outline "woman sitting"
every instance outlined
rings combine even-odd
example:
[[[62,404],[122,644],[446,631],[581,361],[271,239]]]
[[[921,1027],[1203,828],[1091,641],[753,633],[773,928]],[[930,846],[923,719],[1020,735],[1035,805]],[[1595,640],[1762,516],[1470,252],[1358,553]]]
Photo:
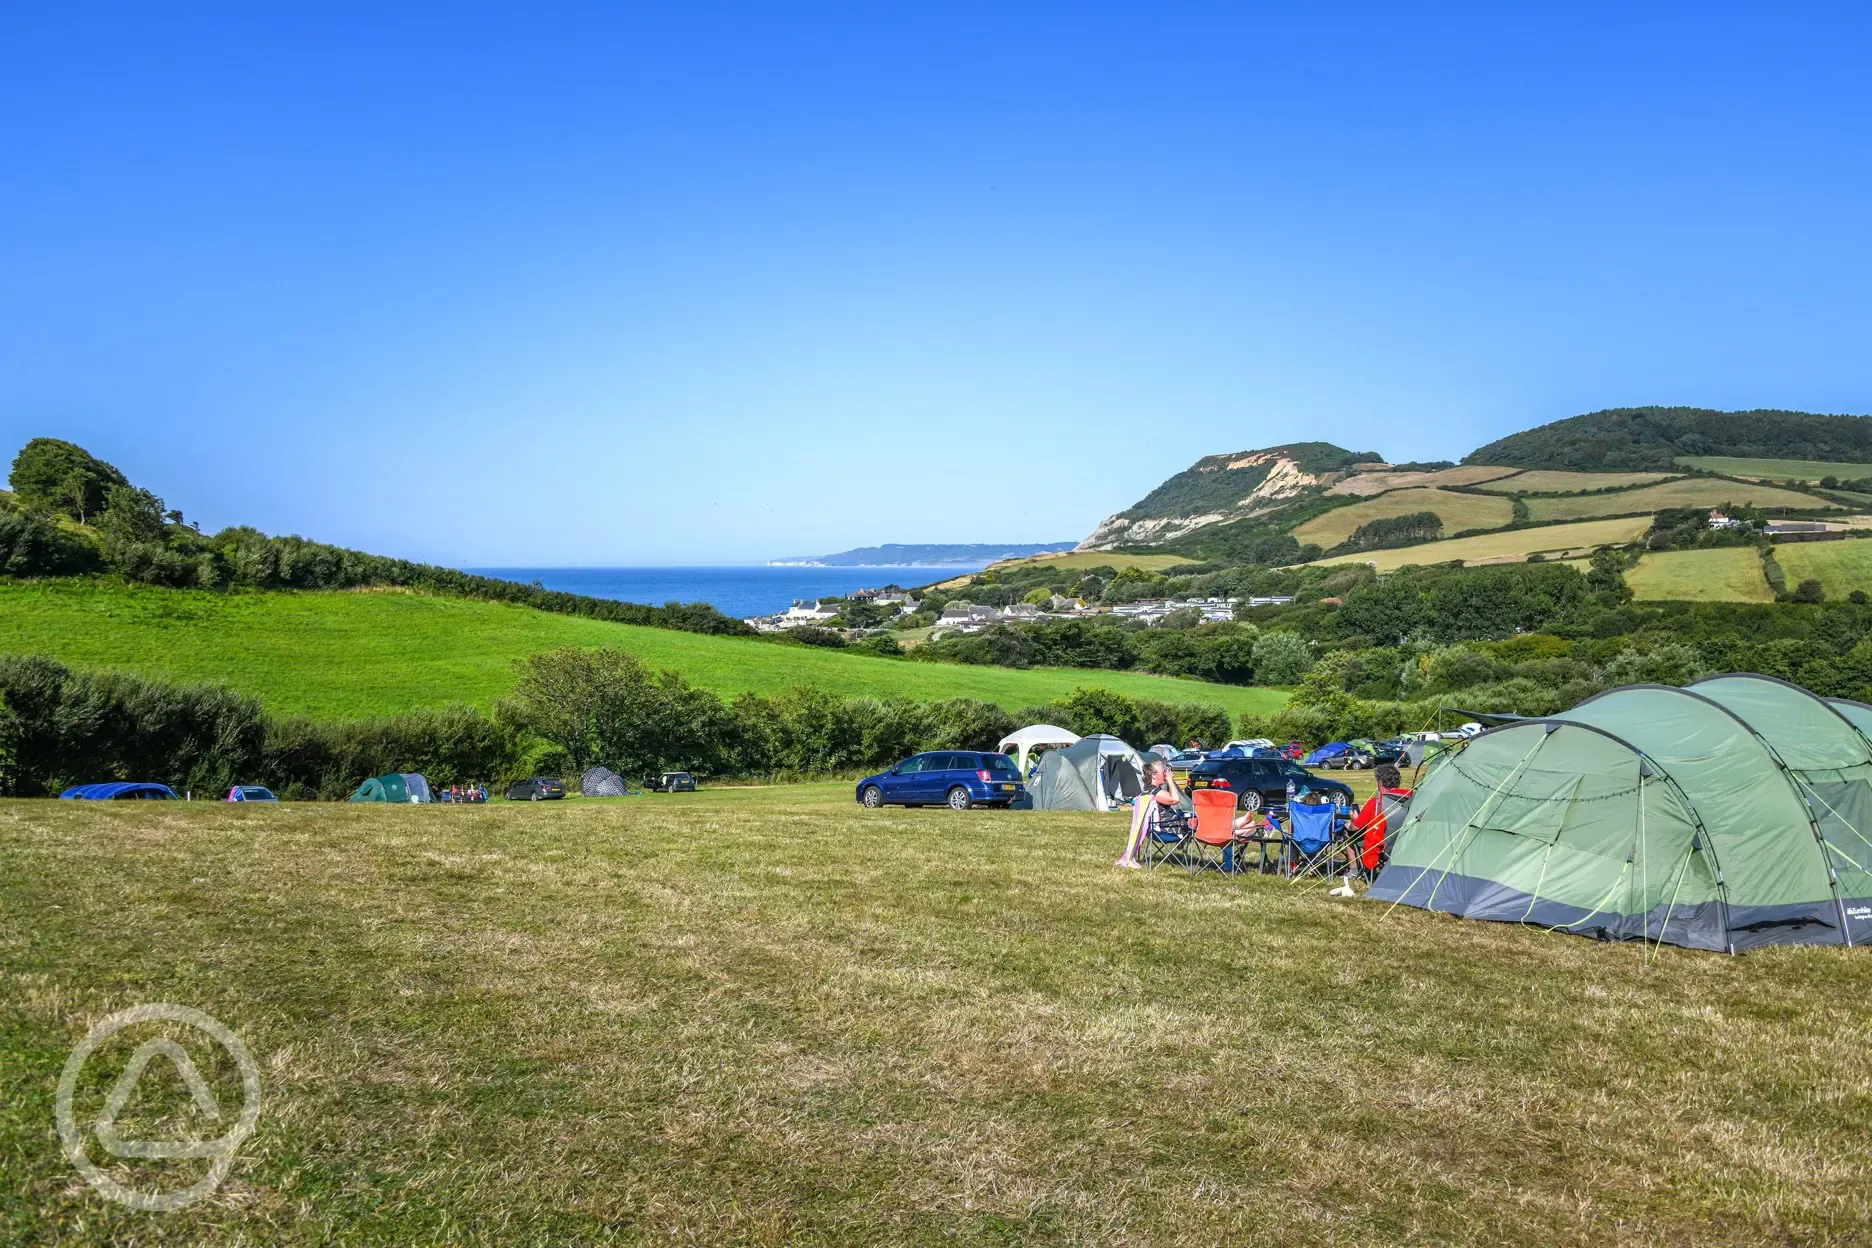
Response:
[[[1137,859],[1145,838],[1164,808],[1176,808],[1184,798],[1168,765],[1160,759],[1153,759],[1146,767],[1147,791],[1134,800],[1132,822],[1123,854],[1117,859],[1115,865],[1121,868],[1137,868],[1141,866]]]

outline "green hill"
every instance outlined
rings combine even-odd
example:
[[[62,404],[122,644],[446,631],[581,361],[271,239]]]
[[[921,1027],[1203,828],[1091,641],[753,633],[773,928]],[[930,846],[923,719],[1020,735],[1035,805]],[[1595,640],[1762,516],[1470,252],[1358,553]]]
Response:
[[[1493,441],[1465,457],[1464,464],[1490,464],[1539,469],[1594,471],[1670,471],[1681,457],[1715,456],[1861,462],[1872,461],[1872,419],[1863,416],[1818,414],[1776,410],[1729,412],[1687,407],[1639,407],[1604,410],[1552,422]]]
[[[1070,669],[1015,670],[885,659],[814,648],[585,619],[514,605],[394,591],[215,593],[76,581],[0,584],[0,652],[43,654],[77,667],[113,667],[175,681],[218,681],[259,697],[274,713],[337,717],[376,715],[461,702],[485,708],[514,685],[514,659],[559,646],[615,646],[719,693],[774,692],[803,682],[843,696],[971,697],[1013,708],[1044,703],[1082,687],[1102,687],[1134,697],[1223,705],[1232,714],[1269,712],[1286,701],[1282,692],[1129,673]]]

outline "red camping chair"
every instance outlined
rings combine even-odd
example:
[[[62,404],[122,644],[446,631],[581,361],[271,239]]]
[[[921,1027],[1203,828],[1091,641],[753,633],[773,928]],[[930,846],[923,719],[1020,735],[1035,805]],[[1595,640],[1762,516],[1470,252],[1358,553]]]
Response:
[[[1205,789],[1194,791],[1191,796],[1195,811],[1195,829],[1190,841],[1189,867],[1193,874],[1210,865],[1230,875],[1240,868],[1234,822],[1237,807],[1235,794],[1227,790]]]

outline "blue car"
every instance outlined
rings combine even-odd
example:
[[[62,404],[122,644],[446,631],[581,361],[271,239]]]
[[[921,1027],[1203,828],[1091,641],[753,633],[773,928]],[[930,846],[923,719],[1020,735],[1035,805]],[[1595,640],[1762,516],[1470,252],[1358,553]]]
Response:
[[[976,805],[1005,806],[1025,795],[1024,785],[1013,760],[1003,753],[939,751],[915,755],[885,772],[861,780],[856,787],[856,799],[863,806],[874,809],[890,803],[912,806],[943,804],[960,811]]]
[[[227,802],[277,802],[278,798],[266,786],[238,785],[230,789],[227,798]]]

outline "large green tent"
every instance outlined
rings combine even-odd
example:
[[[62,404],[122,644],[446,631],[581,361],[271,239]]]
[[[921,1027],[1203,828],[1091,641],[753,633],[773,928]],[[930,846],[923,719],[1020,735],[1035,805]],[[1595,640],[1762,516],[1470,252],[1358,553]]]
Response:
[[[1872,939],[1872,709],[1843,707],[1769,676],[1733,675],[1702,680],[1687,688],[1643,685],[1612,690],[1556,717],[1521,721],[1484,733],[1438,759],[1420,786],[1385,869],[1367,896],[1473,918],[1529,923],[1606,939],[1638,939],[1732,952],[1771,943],[1858,944]]]
[[[363,782],[358,789],[348,800],[352,802],[390,802],[403,803],[409,801],[409,793],[404,776],[398,773],[390,773],[383,776],[371,778]]]

